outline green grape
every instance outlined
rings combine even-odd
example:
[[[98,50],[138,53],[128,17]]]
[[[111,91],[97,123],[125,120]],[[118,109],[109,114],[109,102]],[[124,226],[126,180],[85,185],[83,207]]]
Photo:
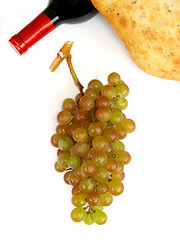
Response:
[[[128,96],[129,92],[129,87],[125,84],[118,84],[115,88],[115,93],[116,95],[120,95],[124,97]]]
[[[121,125],[122,123],[122,126],[126,129],[128,133],[132,133],[135,129],[136,127],[135,122],[131,119],[123,119]]]
[[[115,130],[117,131],[118,135],[118,139],[120,139],[120,140],[125,138],[127,135],[127,130],[121,125],[123,124],[119,124],[115,126]]]
[[[115,89],[112,85],[108,84],[106,85],[104,85],[101,90],[101,95],[104,96],[109,97],[107,98],[112,99],[115,95]]]
[[[74,120],[79,123],[84,122],[82,121],[88,120],[89,116],[88,117],[88,112],[82,109],[80,109],[76,111],[74,116]]]
[[[100,194],[96,192],[90,192],[87,197],[87,201],[90,206],[95,206],[99,204],[100,200]]]
[[[67,151],[70,150],[73,145],[73,141],[72,138],[71,138],[68,136],[63,136],[65,137],[61,137],[58,143],[59,148],[63,151]]]
[[[81,143],[86,141],[88,136],[88,135],[85,129],[83,128],[76,128],[73,133],[73,139],[77,142]]]
[[[94,223],[93,214],[94,213],[90,213],[88,214],[87,214],[84,220],[83,220],[86,225],[92,225]]]
[[[94,108],[95,104],[94,98],[91,96],[84,96],[80,98],[79,103],[80,108],[83,108],[81,109],[89,111],[92,110]]]
[[[128,106],[128,102],[126,98],[121,98],[123,99],[119,99],[117,102],[117,108],[121,110],[125,110]]]
[[[70,185],[69,178],[70,175],[72,171],[67,171],[64,175],[64,177],[63,178],[65,183],[69,185]]]
[[[95,206],[94,206],[91,208],[95,211],[99,210],[103,210],[103,206],[99,205]]]
[[[96,101],[96,107],[99,108],[105,106],[105,107],[109,107],[110,103],[110,101],[108,97],[104,96],[99,96]]]
[[[94,122],[90,124],[88,129],[88,133],[91,137],[95,138],[94,137],[102,135],[103,131],[103,127],[101,123],[99,122]]]
[[[106,122],[109,121],[111,116],[111,112],[110,108],[104,106],[99,108],[96,110],[96,116],[98,120],[102,122]]]
[[[78,207],[78,208],[73,209],[71,213],[71,219],[76,222],[80,222],[84,220],[86,217],[87,213],[82,207]]]
[[[95,101],[99,96],[99,92],[96,88],[92,87],[87,89],[86,88],[85,94],[84,92],[85,96],[89,96],[93,98]]]
[[[100,91],[103,86],[103,84],[101,83],[102,82],[96,79],[94,79],[92,80],[88,83],[88,88],[96,88],[98,91],[99,93]]]
[[[117,181],[113,181],[109,182],[109,191],[112,195],[117,196],[119,196],[124,190],[124,184],[123,186],[122,182],[115,180]]]
[[[93,176],[96,171],[97,171],[97,167],[95,165],[91,160],[88,160],[84,162],[81,167],[82,172],[87,176]]]
[[[87,155],[89,151],[89,144],[85,142],[81,142],[83,143],[76,143],[74,146],[74,148],[75,154],[79,156],[79,157],[83,157]]]
[[[125,151],[122,150],[118,152],[116,156],[116,158],[121,164],[126,165],[131,161],[131,155],[126,151]]]
[[[110,122],[114,125],[120,124],[122,122],[123,118],[123,116],[121,112],[117,111],[112,111],[110,119]]]
[[[73,155],[69,157],[68,161],[68,165],[69,167],[74,169],[75,168],[81,165],[81,161],[80,157],[76,155]]]
[[[68,153],[62,153],[58,158],[57,163],[58,161],[59,166],[62,168],[67,168],[68,166],[68,162],[70,154]]]
[[[77,207],[81,207],[85,205],[86,204],[86,200],[87,196],[86,194],[75,194],[77,195],[73,195],[71,200],[73,205]]]
[[[76,104],[74,100],[70,98],[68,98],[64,100],[62,105],[62,109],[65,110],[66,110],[72,113],[73,112],[74,112],[76,108]]]
[[[64,172],[66,168],[62,167],[57,163],[59,162],[55,162],[54,167],[57,172]]]
[[[67,125],[61,125],[60,124],[56,127],[56,131],[57,133],[60,137],[67,136],[68,136],[68,132],[69,126]]]
[[[72,115],[69,111],[65,110],[64,110],[60,112],[59,113],[57,116],[57,120],[60,125],[66,125],[70,123],[72,119]]]
[[[97,186],[97,192],[100,194],[104,194],[108,192],[109,188],[108,184],[106,183],[101,182],[101,184],[100,182]]]
[[[106,206],[107,206],[111,205],[113,201],[113,197],[111,193],[109,192],[106,193],[102,195],[101,196],[100,202],[99,205]]]
[[[92,156],[92,162],[96,165],[94,166],[100,167],[104,166],[107,162],[107,155],[103,152],[94,152],[94,154]]]
[[[124,165],[123,164],[119,162],[119,165],[117,169],[115,169],[117,170],[113,172],[116,174],[119,174],[123,172],[124,168]]]
[[[117,141],[118,140],[118,136],[117,131],[113,128],[108,128],[104,130],[103,135],[107,140],[109,143],[113,143]]]
[[[79,188],[79,184],[78,184],[72,187],[72,195],[80,194],[81,192]]]
[[[120,182],[124,180],[125,176],[125,173],[123,172],[119,173],[112,173],[112,175],[111,180],[114,181],[120,181]]]
[[[107,182],[110,176],[110,172],[107,171],[104,167],[100,167],[93,176],[95,179],[96,180],[100,182]]]
[[[107,139],[103,136],[97,136],[93,139],[92,144],[93,148],[97,151],[102,151],[106,149],[108,145],[108,143]]]
[[[102,211],[101,210],[97,210],[93,215],[94,222],[98,224],[98,225],[102,225],[106,223],[107,219],[107,215]]]
[[[81,166],[81,165],[77,167],[74,169],[74,172],[75,176],[81,180],[85,178],[86,177],[87,177],[85,173],[82,171]],[[82,158],[81,161],[82,163]]]
[[[111,157],[112,158],[108,158],[107,161],[107,163],[105,165],[105,169],[110,172],[111,172],[111,173],[116,171],[118,169],[119,165],[118,161],[115,159]]]
[[[79,184],[80,183],[80,179],[76,177],[73,171],[71,171],[68,178],[70,185],[75,186]]]
[[[125,150],[125,146],[123,142],[119,141],[117,141],[113,143],[112,144],[114,148],[114,153],[112,154],[117,155],[117,153],[121,150]]]
[[[111,85],[116,86],[121,83],[121,78],[119,74],[115,72],[111,72],[113,73],[109,74],[108,79],[108,81]]]
[[[54,147],[58,147],[58,143],[61,137],[58,133],[56,133],[52,135],[51,139],[51,143]]]
[[[88,194],[90,192],[94,191],[95,183],[93,179],[88,177],[80,181],[79,188],[82,193]]]

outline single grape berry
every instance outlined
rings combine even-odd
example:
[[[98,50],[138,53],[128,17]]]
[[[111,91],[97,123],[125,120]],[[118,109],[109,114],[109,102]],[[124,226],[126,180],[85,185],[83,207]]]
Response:
[[[66,110],[64,110],[58,113],[60,114],[57,115],[57,119],[58,123],[62,125],[66,125],[70,123],[72,119],[72,116],[70,112]]]
[[[124,186],[121,181],[115,180],[117,181],[113,181],[113,179],[109,184],[109,191],[112,195],[117,196],[121,194],[124,190]]]
[[[88,88],[94,88],[98,90],[99,93],[100,91],[103,86],[102,82],[96,79],[91,80],[88,84]]]
[[[59,148],[63,151],[67,151],[70,150],[73,145],[73,141],[72,138],[71,138],[68,136],[63,136],[65,137],[61,137],[58,142],[58,144]]]
[[[61,137],[58,133],[56,133],[52,135],[51,139],[51,143],[54,147],[58,147],[58,143]]]
[[[88,214],[87,214],[84,220],[83,220],[86,225],[92,225],[94,223],[93,214],[94,213],[90,213]]]
[[[72,204],[77,207],[81,207],[85,205],[86,203],[86,198],[87,198],[86,194],[75,194],[77,195],[73,195],[71,201],[72,199]]]
[[[112,85],[108,84],[106,85],[104,85],[101,90],[101,95],[104,96],[109,97],[107,98],[112,99],[115,95],[115,89]]]
[[[85,129],[83,128],[76,128],[73,132],[73,138],[75,141],[80,143],[85,142],[88,136],[88,135]]]
[[[68,98],[64,100],[62,105],[62,109],[65,110],[66,110],[72,113],[73,112],[74,112],[76,108],[76,104],[74,100],[70,98]]]
[[[110,119],[111,115],[111,111],[109,107],[101,106],[103,107],[98,108],[96,111],[96,116],[98,120],[104,122],[108,122]]]
[[[89,116],[88,117],[88,112],[82,109],[80,109],[76,111],[74,116],[74,120],[79,123],[84,122],[82,121],[88,120]]]
[[[80,108],[84,109],[82,110],[87,110],[88,111],[94,108],[95,104],[94,98],[91,96],[84,96],[80,98],[79,103]]]
[[[105,106],[105,107],[109,107],[110,105],[110,101],[108,97],[104,96],[101,96],[97,98],[96,103],[96,107],[99,108]]]
[[[124,97],[127,97],[129,93],[129,87],[125,84],[119,84],[115,87],[115,91],[116,95],[120,95]]]
[[[94,100],[94,101],[99,97],[99,93],[97,89],[93,87],[89,88],[85,91],[85,96],[88,96],[93,98]]]
[[[136,127],[135,122],[131,119],[123,119],[121,125],[122,123],[122,126],[126,129],[128,133],[132,133],[135,129]]]
[[[111,72],[113,73],[109,74],[108,79],[108,81],[111,85],[116,86],[121,83],[121,78],[119,74],[115,72]]]
[[[99,204],[100,200],[100,194],[96,192],[90,192],[87,197],[87,201],[90,206],[95,206]]]
[[[90,124],[88,128],[88,133],[91,137],[95,138],[94,137],[102,135],[103,131],[103,127],[101,123],[99,122],[94,122]]]
[[[56,127],[56,131],[57,133],[60,137],[67,136],[68,136],[68,132],[69,126],[67,125],[61,125],[60,124]]]
[[[68,166],[73,169],[74,169],[81,165],[81,161],[80,157],[76,155],[71,155],[73,156],[69,156],[68,162]]]
[[[108,143],[107,139],[103,136],[97,136],[93,139],[92,144],[93,148],[97,151],[102,151],[106,149],[108,145]]]
[[[95,185],[95,181],[91,178],[87,177],[80,181],[79,186],[80,191],[83,193],[88,194],[90,192],[94,191]]]
[[[82,207],[78,207],[74,209],[73,209],[71,213],[71,219],[76,222],[80,222],[84,220],[86,217],[87,213]]]
[[[107,216],[103,211],[99,210],[98,210],[93,214],[93,218],[95,222],[99,225],[101,225],[105,224],[107,220]]]

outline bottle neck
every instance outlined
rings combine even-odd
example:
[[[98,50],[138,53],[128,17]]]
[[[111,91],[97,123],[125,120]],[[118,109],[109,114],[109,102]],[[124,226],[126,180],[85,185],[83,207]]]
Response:
[[[52,4],[49,5],[43,12],[51,21],[53,23],[54,27],[56,27],[60,25],[64,19],[62,15],[59,14],[54,6],[53,2]]]

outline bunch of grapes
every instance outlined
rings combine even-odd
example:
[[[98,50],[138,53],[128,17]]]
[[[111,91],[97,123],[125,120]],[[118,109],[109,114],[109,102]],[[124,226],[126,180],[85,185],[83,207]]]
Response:
[[[113,72],[108,77],[108,84],[103,85],[101,81],[94,79],[90,81],[86,90],[79,93],[74,99],[68,98],[63,101],[62,109],[57,116],[58,125],[56,129],[56,133],[51,137],[51,142],[54,147],[58,148],[57,153],[57,160],[55,163],[55,168],[57,172],[65,172],[64,177],[65,183],[72,186],[72,203],[75,207],[70,214],[73,221],[78,222],[84,221],[84,223],[90,225],[94,223],[101,225],[107,221],[107,216],[102,207],[109,206],[113,201],[113,197],[122,194],[124,187],[122,182],[125,176],[124,171],[124,166],[128,164],[131,160],[130,154],[125,150],[125,146],[122,141],[127,135],[135,130],[135,124],[133,120],[127,118],[122,111],[128,107],[127,97],[129,93],[129,89],[118,73]]]

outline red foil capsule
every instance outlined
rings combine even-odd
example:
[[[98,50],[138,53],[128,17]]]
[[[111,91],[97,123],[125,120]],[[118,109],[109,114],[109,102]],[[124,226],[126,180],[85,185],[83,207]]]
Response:
[[[21,55],[25,53],[28,49],[41,39],[50,32],[55,29],[55,27],[52,22],[44,13],[40,13],[36,18],[25,27],[18,33],[12,37],[9,41],[12,47]]]

